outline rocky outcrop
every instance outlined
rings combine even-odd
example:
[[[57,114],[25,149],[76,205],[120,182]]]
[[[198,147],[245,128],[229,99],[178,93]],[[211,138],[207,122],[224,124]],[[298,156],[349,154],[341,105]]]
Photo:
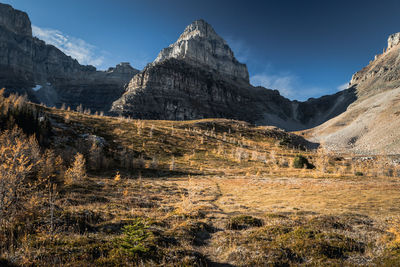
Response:
[[[130,81],[123,96],[112,104],[112,110],[113,114],[145,119],[187,120],[205,118],[227,118],[241,120],[260,125],[274,125],[287,130],[298,130],[315,126],[343,112],[355,99],[354,90],[349,89],[331,96],[327,96],[317,99],[311,99],[305,102],[291,101],[281,96],[277,90],[271,90],[261,87],[254,87],[248,83],[248,72],[246,66],[238,62],[235,58],[232,51],[224,40],[216,34],[210,25],[203,20],[198,20],[189,25],[175,43],[162,50],[154,62],[150,64]]]
[[[28,94],[32,100],[52,106],[59,106],[63,103],[74,108],[80,104],[89,109],[108,111],[112,102],[120,97],[124,91],[124,86],[138,71],[134,69],[127,63],[122,63],[106,71],[97,71],[95,67],[80,65],[78,61],[66,55],[57,48],[42,41],[32,36],[31,23],[26,13],[14,9],[8,5],[0,4],[0,87],[4,87],[9,90]]]
[[[395,46],[398,46],[396,45],[400,44],[400,33],[396,33],[391,35],[388,37],[388,47],[387,49],[389,50]]]
[[[165,60],[172,58],[183,60],[195,66],[198,66],[214,70],[233,79],[241,79],[248,82],[249,80],[249,75],[246,65],[237,61],[232,51],[224,39],[219,36],[214,30],[211,25],[201,19],[195,21],[187,27],[176,42],[160,52],[154,63],[159,63]]]
[[[17,34],[25,36],[32,36],[32,33],[31,24],[27,14],[24,12],[17,10],[13,9],[12,6],[4,4],[0,4],[0,26],[7,28],[10,31]]]

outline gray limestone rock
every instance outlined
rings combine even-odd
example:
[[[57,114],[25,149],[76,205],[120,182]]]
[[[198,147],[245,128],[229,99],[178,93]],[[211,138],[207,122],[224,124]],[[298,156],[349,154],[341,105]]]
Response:
[[[32,34],[31,23],[26,13],[18,10],[13,9],[12,6],[5,4],[0,4],[0,25],[15,33],[26,36],[31,36]]]
[[[277,90],[272,90],[261,87],[254,87],[242,80],[236,80],[230,79],[220,73],[201,67],[196,67],[182,60],[171,58],[156,64],[150,64],[130,81],[123,96],[112,104],[111,114],[129,116],[134,118],[147,119],[185,120],[207,118],[227,118],[245,121],[259,125],[274,125],[287,130],[299,130],[315,126],[343,112],[355,100],[354,91],[350,89],[342,91],[334,95],[309,100],[305,102],[292,101],[280,95]]]
[[[215,70],[222,74],[227,75],[233,78],[239,78],[249,82],[249,75],[246,65],[237,61],[232,51],[228,45],[214,30],[211,25],[201,19],[193,22],[192,24],[188,25],[177,41],[161,51],[156,59],[153,63],[158,63],[170,58],[180,59],[196,66],[202,65],[207,68]]]

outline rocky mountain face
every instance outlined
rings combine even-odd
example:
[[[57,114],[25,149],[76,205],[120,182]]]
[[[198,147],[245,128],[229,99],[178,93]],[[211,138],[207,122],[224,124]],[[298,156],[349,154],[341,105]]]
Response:
[[[108,111],[112,102],[120,97],[124,91],[124,85],[138,72],[127,63],[122,63],[105,71],[97,71],[95,67],[79,65],[78,61],[66,55],[57,48],[42,41],[32,36],[31,23],[27,14],[14,9],[10,5],[0,4],[0,86],[21,93],[27,93],[32,100],[45,103],[50,106],[59,106],[63,103],[74,108],[81,104],[87,109]]]
[[[353,75],[350,85],[356,92],[358,99],[342,114],[313,129],[304,132],[305,135],[312,140],[322,143],[329,149],[339,151],[349,151],[361,154],[400,154],[400,122],[399,118],[400,114],[400,33],[392,34],[388,39],[388,45],[382,54],[375,56],[375,59],[367,66]]]
[[[205,20],[197,20],[187,27],[176,42],[161,51],[155,61],[150,64],[130,81],[123,96],[112,104],[112,113],[136,118],[151,119],[185,120],[205,118],[227,118],[241,120],[260,125],[274,125],[289,130],[296,130],[309,128],[320,124],[344,111],[355,100],[354,89],[349,89],[331,96],[327,96],[317,99],[311,99],[305,102],[291,101],[280,95],[278,91],[249,85],[249,76],[246,65],[237,61],[228,45]]]

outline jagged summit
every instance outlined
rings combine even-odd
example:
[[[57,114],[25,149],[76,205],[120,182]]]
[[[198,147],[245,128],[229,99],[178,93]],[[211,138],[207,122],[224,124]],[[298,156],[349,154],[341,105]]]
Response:
[[[393,34],[388,37],[388,50],[392,48],[400,43],[400,32]]]
[[[170,58],[174,58],[185,61],[193,65],[202,66],[215,70],[224,75],[228,75],[234,78],[238,78],[249,82],[249,75],[246,65],[239,62],[234,56],[233,52],[228,45],[225,40],[216,33],[212,26],[202,19],[195,21],[186,27],[184,31],[180,36],[177,41],[161,51],[154,62],[156,64]]]
[[[195,21],[186,27],[184,31],[179,38],[178,41],[188,40],[192,38],[206,38],[210,40],[215,40],[226,44],[225,40],[217,34],[211,25],[204,20],[200,19]]]

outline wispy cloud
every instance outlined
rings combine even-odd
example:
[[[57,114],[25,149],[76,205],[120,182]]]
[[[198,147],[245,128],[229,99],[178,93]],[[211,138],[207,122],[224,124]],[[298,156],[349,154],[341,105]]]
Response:
[[[294,99],[302,101],[306,100],[311,97],[318,97],[329,93],[329,89],[304,85],[299,77],[290,73],[276,74],[263,73],[259,73],[250,77],[250,81],[252,85],[257,86],[262,86],[269,89],[277,89],[281,95],[290,99],[294,100]]]
[[[234,53],[235,56],[238,61],[244,63],[248,63],[248,62],[250,58],[250,49],[249,49],[247,44],[243,41],[232,37],[226,37],[225,40]]]
[[[66,54],[78,60],[78,62],[85,65],[89,64],[97,67],[101,66],[104,62],[104,58],[99,51],[96,46],[90,44],[83,40],[82,39],[67,35],[58,30],[54,29],[46,28],[41,28],[32,24],[33,35],[49,44],[54,45]]]
[[[347,83],[345,83],[341,85],[340,84],[337,88],[338,91],[342,91],[343,90],[348,89],[349,85],[348,81]]]

